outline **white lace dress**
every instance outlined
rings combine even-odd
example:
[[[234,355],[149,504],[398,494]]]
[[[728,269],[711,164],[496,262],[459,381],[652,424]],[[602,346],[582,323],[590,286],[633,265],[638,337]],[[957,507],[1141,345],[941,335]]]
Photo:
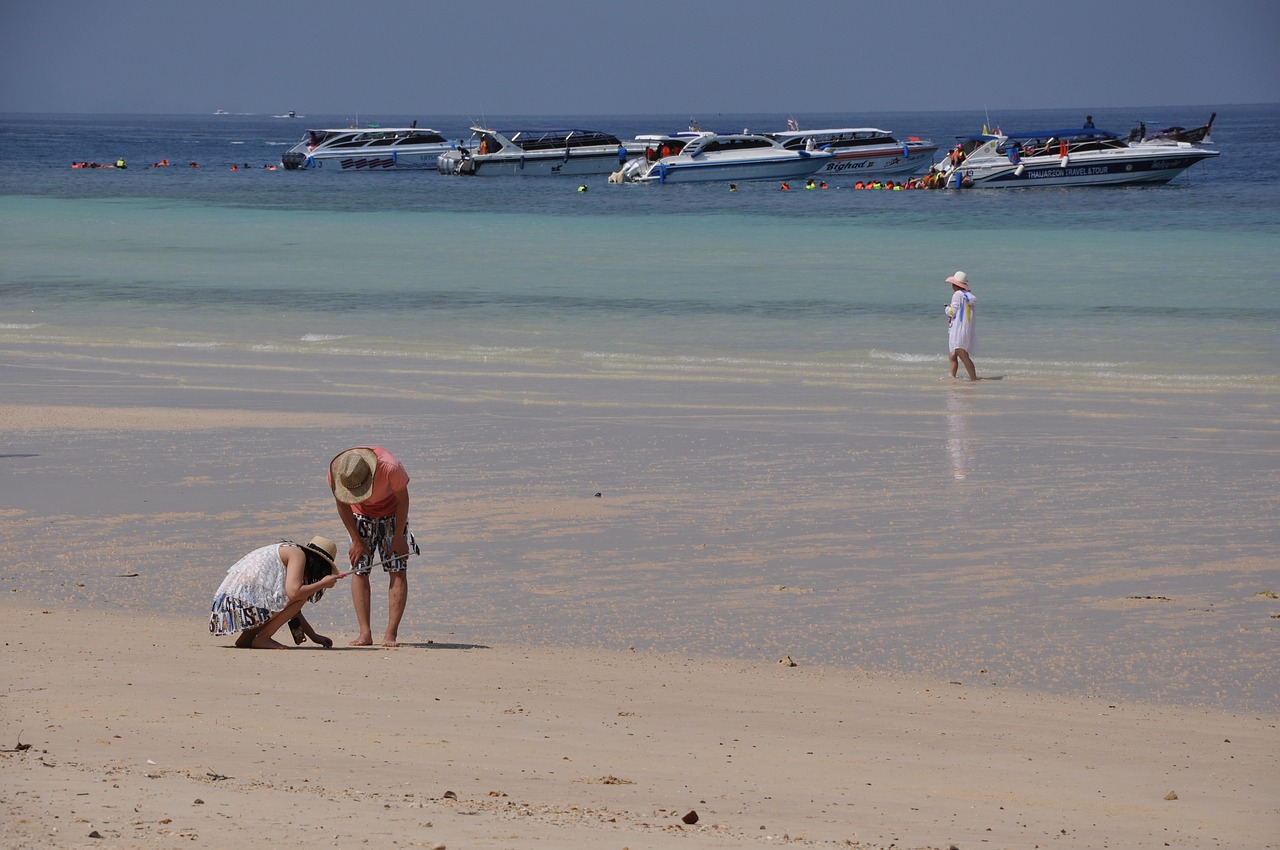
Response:
[[[226,635],[261,625],[286,607],[288,602],[285,586],[285,567],[278,552],[283,542],[262,547],[247,554],[231,567],[217,591],[210,616],[210,630],[213,635]]]

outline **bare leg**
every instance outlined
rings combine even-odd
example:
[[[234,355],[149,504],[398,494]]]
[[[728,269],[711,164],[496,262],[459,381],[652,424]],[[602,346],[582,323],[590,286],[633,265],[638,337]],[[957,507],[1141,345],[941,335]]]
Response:
[[[265,623],[260,626],[243,631],[236,641],[236,646],[240,648],[265,649],[284,649],[289,648],[274,640],[273,636],[281,627],[300,612],[306,600],[304,599],[293,603],[274,615]]]
[[[970,380],[977,381],[976,369],[966,349],[957,349],[954,353],[965,366]],[[953,359],[952,368],[952,375],[955,376],[956,372],[955,364]]]
[[[949,373],[952,378],[957,377],[958,367],[958,359],[956,351],[951,351],[948,356],[949,362]]]
[[[351,586],[352,598],[358,622],[359,630],[358,637],[349,644],[355,646],[372,646],[372,641],[370,624],[371,610],[370,587],[370,575],[353,574],[351,576]]]
[[[383,647],[394,647],[398,645],[398,628],[406,607],[407,599],[407,571],[403,570],[389,573],[390,579],[388,613],[388,621],[383,643]]]

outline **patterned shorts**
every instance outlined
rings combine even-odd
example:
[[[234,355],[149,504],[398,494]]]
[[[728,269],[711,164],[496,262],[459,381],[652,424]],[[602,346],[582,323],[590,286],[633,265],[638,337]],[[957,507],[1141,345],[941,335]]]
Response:
[[[352,571],[358,575],[369,575],[374,565],[381,563],[384,571],[389,573],[407,570],[407,556],[395,557],[391,544],[395,538],[395,516],[372,518],[359,514],[355,514],[358,535],[365,544],[366,553],[358,559]],[[420,554],[420,550],[415,541],[413,534],[406,529],[410,554]]]

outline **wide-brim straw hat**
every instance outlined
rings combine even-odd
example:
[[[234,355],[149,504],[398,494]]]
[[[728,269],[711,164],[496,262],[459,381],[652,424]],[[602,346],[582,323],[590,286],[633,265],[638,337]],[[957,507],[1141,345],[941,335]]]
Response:
[[[346,504],[356,504],[366,501],[372,493],[378,461],[376,453],[365,446],[347,450],[337,455],[330,463],[330,475],[332,482],[332,492],[337,500]]]
[[[966,291],[970,291],[966,273],[962,271],[956,271],[953,276],[946,278],[947,282]]]
[[[320,536],[315,536],[306,544],[302,547],[323,557],[330,565],[333,574],[338,574],[340,571],[336,565],[337,547],[334,541],[326,537]]]

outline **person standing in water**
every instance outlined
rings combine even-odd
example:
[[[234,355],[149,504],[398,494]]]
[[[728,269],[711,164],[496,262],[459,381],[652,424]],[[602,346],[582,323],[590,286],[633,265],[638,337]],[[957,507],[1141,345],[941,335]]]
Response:
[[[976,369],[971,358],[976,352],[976,336],[974,308],[976,304],[976,296],[972,293],[965,272],[958,271],[945,280],[952,286],[953,296],[945,311],[949,319],[949,373],[952,378],[957,377],[959,363],[964,364],[970,380],[977,381]]]

